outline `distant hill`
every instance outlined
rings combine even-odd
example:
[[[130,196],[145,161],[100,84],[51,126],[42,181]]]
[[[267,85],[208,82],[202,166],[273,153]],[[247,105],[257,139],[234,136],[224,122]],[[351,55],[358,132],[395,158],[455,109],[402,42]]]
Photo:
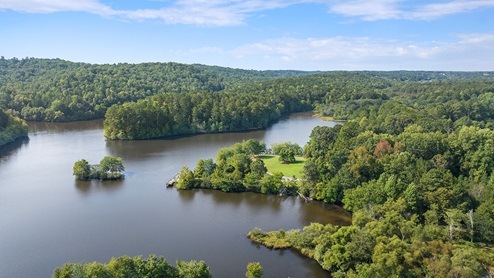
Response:
[[[250,83],[276,79],[280,78],[284,78],[302,76],[315,74],[322,73],[321,71],[310,71],[288,70],[251,70],[232,68],[225,67],[204,65],[198,64],[192,64],[197,67],[216,74],[234,83]]]
[[[101,65],[97,64],[79,63],[56,59],[18,58],[6,59],[0,56],[0,109],[7,109],[14,115],[29,121],[69,121],[102,118],[109,107],[135,101],[151,96],[164,93],[243,91],[254,92],[252,84],[268,81],[322,74],[316,71],[278,70],[257,71],[195,64],[191,65],[175,63],[105,64]],[[424,81],[465,78],[494,78],[494,72],[432,72],[410,71],[375,72],[358,72],[358,73],[399,82],[406,81]]]
[[[6,59],[2,57],[0,61],[0,107],[10,109],[14,114],[31,121],[66,121],[102,118],[110,106],[140,99],[145,97],[167,92],[177,93],[186,92],[214,92],[236,87],[242,84],[292,76],[306,75],[311,73],[299,71],[258,71],[235,69],[198,65],[190,65],[175,63],[107,64],[103,65],[71,62],[59,59],[16,58]]]

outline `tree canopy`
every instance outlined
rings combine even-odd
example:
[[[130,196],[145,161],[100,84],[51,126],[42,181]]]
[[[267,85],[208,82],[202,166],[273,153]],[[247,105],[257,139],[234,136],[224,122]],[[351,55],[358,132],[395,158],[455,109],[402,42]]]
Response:
[[[314,223],[300,230],[263,232],[256,228],[248,234],[251,239],[273,248],[293,247],[315,260],[335,277],[476,277],[492,275],[494,267],[494,253],[491,248],[494,243],[494,195],[493,118],[491,113],[494,103],[489,101],[494,90],[492,80],[445,80],[420,83],[408,83],[383,89],[389,100],[363,102],[359,105],[349,105],[354,101],[346,99],[338,103],[320,104],[319,109],[334,112],[333,116],[342,115],[349,120],[333,127],[315,127],[304,150],[306,160],[303,184],[298,188],[301,193],[318,200],[341,205],[353,213],[353,225],[341,227]]]
[[[52,278],[100,277],[132,277],[139,278],[152,277],[175,278],[208,278],[212,277],[210,269],[203,260],[199,262],[195,261],[186,262],[184,261],[177,261],[175,266],[171,265],[161,256],[150,255],[147,259],[140,256],[132,257],[124,256],[116,258],[112,258],[107,264],[97,262],[87,263],[67,263],[62,266],[55,269]]]
[[[0,147],[12,142],[19,138],[27,137],[28,133],[28,127],[25,121],[22,120],[17,117],[12,116],[11,114],[4,111],[0,107]]]

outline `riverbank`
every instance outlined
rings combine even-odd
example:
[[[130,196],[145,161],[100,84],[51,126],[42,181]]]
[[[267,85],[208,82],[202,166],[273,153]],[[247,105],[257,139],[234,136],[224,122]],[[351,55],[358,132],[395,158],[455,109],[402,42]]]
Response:
[[[28,127],[25,121],[7,114],[1,111],[0,112],[0,148],[19,139],[26,138],[28,137]]]

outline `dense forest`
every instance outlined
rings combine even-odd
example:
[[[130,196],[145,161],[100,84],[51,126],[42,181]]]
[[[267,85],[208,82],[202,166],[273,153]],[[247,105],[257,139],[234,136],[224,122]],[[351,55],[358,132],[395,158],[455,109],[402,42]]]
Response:
[[[214,66],[198,65],[188,65],[175,63],[109,64],[102,65],[70,62],[58,59],[15,58],[7,59],[0,57],[0,107],[11,111],[13,115],[31,121],[69,121],[102,118],[109,107],[116,104],[120,105],[154,95],[166,93],[190,93],[227,91],[233,93],[253,94],[274,93],[293,87],[307,91],[308,87],[317,91],[328,89],[325,93],[345,87],[359,89],[371,78],[380,81],[369,81],[370,83],[379,82],[381,87],[402,82],[480,78],[493,78],[494,74],[485,72],[416,72],[408,71],[386,72],[333,72],[325,78],[339,81],[308,79],[296,79],[296,77],[308,77],[319,72],[289,71],[262,71],[235,69]],[[342,82],[341,77],[347,77],[350,79]],[[360,77],[350,77],[354,74]],[[346,93],[356,93],[351,90]],[[277,81],[270,83],[271,79]],[[300,84],[305,83],[305,88]]]
[[[491,80],[441,81],[420,84],[407,84],[385,90],[391,100],[381,103],[376,102],[343,111],[350,121],[334,127],[318,127],[313,130],[310,141],[305,148],[306,164],[304,170],[305,181],[298,189],[305,194],[324,202],[340,204],[353,213],[353,224],[347,227],[313,224],[300,230],[265,232],[255,229],[248,235],[254,240],[275,248],[293,247],[315,259],[335,276],[366,277],[479,277],[494,274],[494,252],[491,248],[494,241],[494,167],[493,130],[494,88]],[[349,102],[340,102],[340,107],[350,107]],[[328,111],[337,106],[328,103]]]
[[[77,63],[56,59],[15,58],[7,59],[0,57],[0,107],[11,110],[13,114],[30,121],[67,121],[103,118],[106,111],[110,106],[162,93],[199,92],[206,92],[219,91],[230,88],[249,82],[255,82],[289,76],[308,74],[307,72],[289,71],[251,71],[196,65],[188,65],[175,63],[109,64],[102,65],[82,63]]]
[[[377,108],[386,103],[398,103],[411,109],[434,109],[438,117],[445,117],[453,121],[469,114],[476,113],[471,119],[475,121],[483,117],[478,109],[483,109],[482,113],[490,113],[483,107],[478,107],[475,97],[492,90],[494,82],[492,78],[466,79],[455,79],[451,77],[443,80],[427,81],[402,81],[401,79],[411,80],[436,76],[432,72],[428,76],[423,73],[405,72],[402,77],[398,72],[391,73],[381,72],[332,72],[270,80],[258,83],[245,84],[232,89],[219,92],[174,94],[168,93],[153,96],[138,101],[111,107],[106,114],[105,127],[105,136],[110,139],[141,139],[199,133],[222,132],[264,128],[285,114],[296,112],[314,110],[324,116],[329,116],[339,120],[345,120],[362,117],[368,114],[377,113]],[[443,115],[439,108],[449,111],[450,115]],[[442,107],[435,107],[435,103],[440,103]]]
[[[333,127],[316,127],[312,132],[309,143],[304,148],[305,163],[302,183],[284,182],[281,173],[267,174],[262,162],[254,157],[264,149],[254,140],[246,141],[218,151],[215,164],[211,159],[199,161],[194,171],[184,167],[177,187],[183,189],[199,187],[218,189],[225,191],[251,191],[269,194],[293,194],[297,191],[314,199],[341,205],[353,213],[353,225],[342,227],[314,223],[300,230],[264,232],[255,228],[249,235],[253,240],[274,248],[293,247],[317,261],[335,276],[366,277],[480,277],[494,273],[494,199],[494,81],[490,79],[447,80],[393,85],[381,90],[383,97],[371,99],[356,98],[352,95],[334,102],[327,99],[318,104],[318,109],[330,112],[332,116],[342,115],[349,120]]]
[[[134,101],[152,95],[164,92],[218,91],[224,89],[222,78],[193,66],[173,63],[159,63],[100,65],[67,62],[62,60],[51,60],[27,58],[22,60],[14,59],[0,59],[0,106],[11,110],[22,118],[32,121],[64,121],[93,119],[103,117],[107,108],[114,104],[121,104],[127,101]]]
[[[333,72],[328,73],[273,80],[257,83],[243,85],[229,91],[202,93],[162,94],[143,99],[139,101],[111,107],[106,114],[105,125],[105,137],[112,139],[140,139],[178,135],[201,133],[234,131],[265,128],[285,114],[312,110],[314,105],[331,96],[338,98],[348,95],[356,94],[362,98],[382,99],[383,95],[378,92],[398,82],[387,78],[373,77],[363,73],[353,72]]]

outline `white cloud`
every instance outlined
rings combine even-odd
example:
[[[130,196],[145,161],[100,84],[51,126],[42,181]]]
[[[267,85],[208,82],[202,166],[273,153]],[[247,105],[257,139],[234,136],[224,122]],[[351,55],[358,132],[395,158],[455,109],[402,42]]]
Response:
[[[431,20],[440,18],[449,15],[464,13],[473,11],[478,9],[494,7],[494,0],[455,0],[447,2],[432,3],[424,5],[415,5],[412,0],[352,0],[348,1],[337,2],[330,6],[330,12],[343,15],[349,17],[354,17],[359,18],[365,21],[371,21],[391,19],[424,20]]]
[[[119,12],[120,17],[128,19],[141,20],[157,19],[169,24],[180,24],[206,26],[233,26],[242,24],[244,20],[244,16],[235,14],[225,9],[205,9],[201,7],[183,7],[179,8],[168,8],[156,10],[149,9],[130,11],[123,11]]]
[[[334,5],[330,7],[330,12],[340,14],[351,17],[358,17],[364,20],[368,21],[372,21],[386,19],[394,19],[402,17],[402,11],[399,10],[397,4],[401,1],[393,0],[354,0],[352,1],[345,1]]]
[[[104,16],[113,16],[126,19],[139,20],[161,20],[169,24],[185,24],[209,26],[229,26],[240,25],[244,23],[246,18],[256,12],[282,8],[292,5],[311,1],[299,0],[274,0],[270,1],[252,0],[181,0],[171,1],[171,5],[158,9],[117,10],[103,4],[97,0],[0,0],[0,10],[5,10],[7,9],[19,12],[34,13],[48,13],[72,11],[78,11],[91,13]]]
[[[465,44],[480,44],[492,47],[494,43],[494,34],[487,34],[480,33],[476,34],[461,34],[457,36],[461,39],[460,43]]]
[[[410,13],[406,16],[412,19],[427,20],[436,19],[448,15],[463,13],[483,8],[487,8],[494,7],[494,0],[458,0],[456,1],[430,4],[420,7],[414,12]]]
[[[348,37],[314,38],[301,39],[287,38],[274,39],[242,46],[231,51],[231,55],[236,59],[236,63],[240,63],[244,60],[262,59],[267,68],[285,68],[330,70],[335,69],[376,69],[395,70],[399,69],[420,70],[494,70],[492,63],[494,59],[494,54],[491,50],[494,43],[494,34],[460,34],[454,41],[444,42],[437,41],[424,43],[409,41],[394,41],[374,39],[366,37]]]
[[[133,20],[161,20],[168,24],[183,24],[209,26],[232,26],[245,24],[246,19],[258,13],[269,10],[280,9],[299,4],[307,3],[314,4],[323,4],[328,6],[329,12],[366,21],[373,21],[389,19],[428,20],[435,19],[449,15],[468,12],[479,9],[494,7],[494,0],[454,0],[447,2],[440,2],[423,5],[418,5],[412,0],[272,0],[268,1],[260,0],[177,0],[163,1],[163,8],[152,9],[119,10],[104,4],[99,0],[0,0],[0,10],[10,10],[29,13],[48,13],[72,11],[86,12],[103,16],[110,16]]]
[[[96,0],[27,0],[0,0],[0,9],[4,10],[9,9],[17,12],[34,13],[49,13],[67,11],[80,11],[92,13],[100,15],[110,15],[115,12],[110,7],[103,4]]]

